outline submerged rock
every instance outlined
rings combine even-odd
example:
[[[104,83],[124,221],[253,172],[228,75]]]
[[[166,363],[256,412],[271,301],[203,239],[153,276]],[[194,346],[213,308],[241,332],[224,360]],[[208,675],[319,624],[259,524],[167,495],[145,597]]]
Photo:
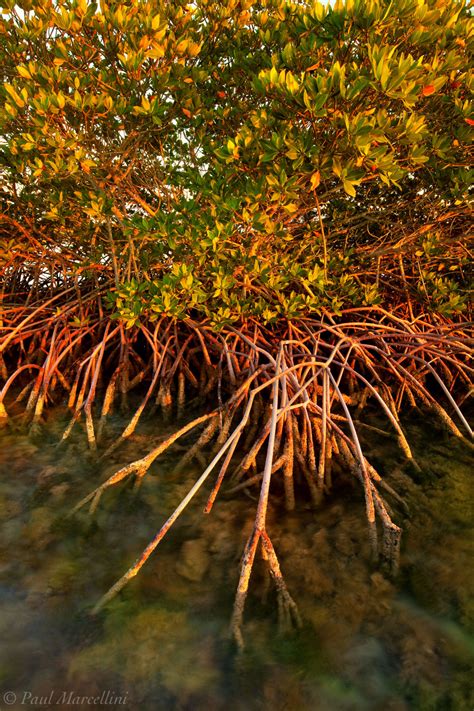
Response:
[[[188,580],[195,582],[201,581],[208,569],[210,562],[210,557],[207,551],[206,541],[203,539],[197,539],[186,541],[181,548],[179,560],[176,565],[176,569],[177,573]]]
[[[203,628],[198,630],[184,611],[176,611],[155,605],[146,607],[138,612],[124,603],[118,603],[108,612],[105,624],[105,634],[102,639],[78,651],[70,660],[68,678],[71,683],[83,683],[92,679],[104,682],[118,674],[127,687],[132,684],[135,693],[149,689],[156,680],[160,685],[161,693],[166,692],[175,696],[176,704],[158,705],[154,708],[196,708],[190,701],[194,694],[205,693],[207,697],[212,696],[218,676],[218,671],[212,641]]]
[[[29,521],[24,525],[22,535],[23,539],[28,546],[36,550],[43,550],[54,540],[54,536],[51,532],[51,528],[53,521],[53,517],[50,509],[46,507],[37,507],[31,511]]]
[[[70,484],[63,482],[52,487],[50,491],[51,494],[54,498],[59,500],[63,498],[70,488]]]

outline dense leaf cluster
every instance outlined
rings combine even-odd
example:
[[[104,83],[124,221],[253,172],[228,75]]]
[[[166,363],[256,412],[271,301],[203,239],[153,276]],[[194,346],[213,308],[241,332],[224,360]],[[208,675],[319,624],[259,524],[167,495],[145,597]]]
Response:
[[[471,100],[473,22],[462,0],[348,0],[336,3],[236,0],[89,2],[85,0],[2,0],[0,22],[0,132],[0,159],[2,231],[1,258],[4,275],[21,265],[23,279],[38,278],[38,262],[64,286],[93,279],[109,286],[109,304],[129,327],[144,316],[206,317],[216,327],[251,317],[266,323],[325,310],[337,313],[344,307],[381,304],[387,309],[406,301],[412,314],[427,310],[449,315],[466,308],[468,252],[465,239],[468,210],[470,139],[474,117]]]

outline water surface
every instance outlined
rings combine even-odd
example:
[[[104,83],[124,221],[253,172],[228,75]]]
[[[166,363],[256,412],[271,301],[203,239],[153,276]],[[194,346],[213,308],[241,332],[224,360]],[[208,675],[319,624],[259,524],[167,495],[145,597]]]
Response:
[[[156,418],[143,424],[139,433],[103,463],[95,461],[86,450],[84,433],[78,427],[67,445],[56,446],[65,421],[62,411],[52,411],[42,435],[32,442],[21,433],[0,433],[0,640],[0,686],[7,695],[1,708],[91,708],[90,696],[96,708],[215,710],[280,709],[317,711],[402,710],[471,711],[474,707],[472,677],[474,654],[474,607],[472,595],[472,458],[466,449],[429,422],[411,421],[407,431],[425,473],[415,476],[407,470],[393,438],[371,435],[363,441],[377,467],[410,505],[409,517],[392,501],[394,519],[404,527],[400,575],[395,580],[370,562],[362,496],[358,486],[342,475],[319,511],[300,501],[300,509],[289,516],[276,501],[269,513],[269,528],[287,584],[305,622],[301,630],[291,635],[278,634],[276,597],[262,561],[257,561],[245,614],[246,653],[238,660],[227,635],[239,568],[239,560],[255,514],[256,495],[220,496],[210,517],[201,514],[208,487],[179,520],[141,572],[99,616],[91,618],[90,609],[141,551],[202,471],[196,463],[178,476],[171,474],[180,452],[157,461],[137,492],[129,482],[106,492],[96,513],[66,517],[75,503],[118,467],[148,452],[170,427]],[[118,434],[123,423],[118,416],[111,424]]]

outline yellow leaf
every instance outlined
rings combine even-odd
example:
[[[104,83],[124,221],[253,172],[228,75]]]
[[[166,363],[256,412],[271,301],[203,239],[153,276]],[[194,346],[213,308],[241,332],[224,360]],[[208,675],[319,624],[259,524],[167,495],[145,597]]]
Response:
[[[176,51],[178,54],[182,54],[185,52],[188,45],[188,40],[184,39],[186,40],[181,40],[176,46]]]
[[[146,52],[146,56],[150,58],[154,58],[158,59],[163,57],[165,53],[164,47],[160,45],[156,44],[154,44],[152,48]]]
[[[68,55],[68,51],[66,46],[62,40],[57,40],[56,45],[56,49],[66,58]]]
[[[299,89],[299,85],[297,80],[295,76],[291,72],[287,72],[286,79],[286,87],[293,95]]]
[[[152,21],[151,25],[153,30],[159,29],[158,28],[160,24],[160,19],[161,21],[160,15],[156,15],[152,20]]]
[[[22,66],[18,66],[17,69],[19,75],[25,78],[30,79],[32,78],[30,73],[26,67]]]
[[[201,49],[202,44],[198,44],[194,42],[190,42],[189,45],[188,50],[188,54],[192,57],[194,57],[198,55]]]
[[[319,186],[321,175],[320,177],[320,172],[319,170],[312,174],[310,181],[311,181],[311,186],[312,190],[314,190]]]
[[[5,83],[4,86],[5,89],[10,96],[11,96],[14,100],[16,95],[17,96],[15,89],[9,84]]]
[[[56,98],[58,105],[61,109],[64,108],[66,102],[65,99],[64,95],[60,92],[56,95]]]
[[[9,103],[7,101],[5,104],[5,109],[11,116],[16,117],[17,113],[16,109]]]
[[[4,84],[4,86],[11,98],[18,107],[23,108],[25,105],[25,103],[15,90],[10,84]]]

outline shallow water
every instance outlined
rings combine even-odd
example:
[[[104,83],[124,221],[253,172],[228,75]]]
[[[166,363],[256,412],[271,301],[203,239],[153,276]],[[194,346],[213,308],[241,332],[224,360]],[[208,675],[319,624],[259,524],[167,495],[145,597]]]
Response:
[[[304,505],[290,516],[276,503],[270,512],[269,528],[288,587],[299,607],[305,625],[296,634],[278,635],[275,594],[260,560],[256,563],[245,613],[246,652],[238,660],[227,635],[243,545],[252,527],[257,499],[244,495],[218,498],[210,517],[202,514],[206,491],[192,503],[135,580],[96,618],[90,616],[91,607],[137,556],[202,471],[197,464],[178,476],[171,475],[178,453],[157,461],[137,492],[128,483],[107,491],[93,517],[84,512],[66,517],[76,502],[121,465],[147,453],[169,427],[156,419],[143,424],[139,433],[103,463],[96,463],[86,451],[84,434],[78,427],[67,446],[56,446],[64,423],[63,413],[52,412],[42,435],[33,442],[19,434],[0,434],[0,640],[0,708],[96,708],[217,710],[277,709],[322,711],[401,710],[471,711],[473,707],[474,615],[472,565],[472,458],[469,452],[431,423],[409,422],[409,436],[425,473],[415,477],[407,471],[393,438],[372,435],[364,443],[378,469],[410,505],[409,517],[393,503],[394,519],[404,527],[400,575],[395,579],[370,563],[362,497],[357,485],[342,478],[320,511]],[[120,417],[110,424],[119,433]]]

